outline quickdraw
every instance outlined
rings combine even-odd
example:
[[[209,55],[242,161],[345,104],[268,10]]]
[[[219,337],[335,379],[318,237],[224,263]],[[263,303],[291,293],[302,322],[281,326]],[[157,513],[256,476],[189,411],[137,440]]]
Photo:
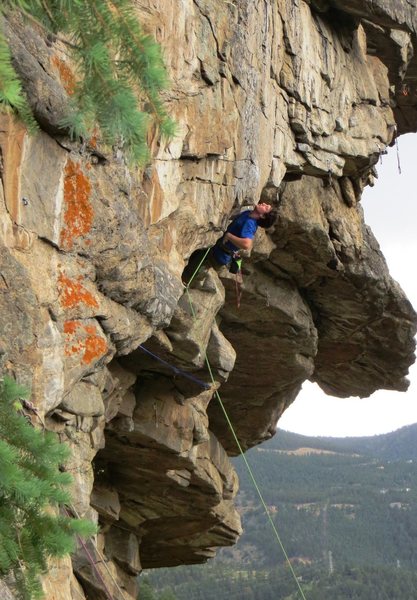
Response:
[[[236,301],[237,307],[239,310],[241,301],[242,293],[243,278],[242,271],[242,259],[240,256],[239,251],[234,251],[236,252],[230,253],[232,257],[231,262],[229,266],[229,272],[235,275],[236,297]]]
[[[408,96],[410,92],[408,85],[409,84],[404,83],[403,85],[402,83],[401,94],[404,96]]]
[[[236,303],[238,310],[240,307],[243,290],[243,276],[241,267],[242,259],[240,259],[236,261],[236,262],[238,266],[238,270],[235,274],[236,298]]]

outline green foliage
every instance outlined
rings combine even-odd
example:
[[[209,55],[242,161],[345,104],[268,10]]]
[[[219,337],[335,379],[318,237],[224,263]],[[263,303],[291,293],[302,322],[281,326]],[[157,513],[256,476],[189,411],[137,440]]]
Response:
[[[21,412],[23,400],[27,394],[26,390],[5,376],[0,382],[0,577],[12,574],[16,584],[16,588],[22,600],[29,600],[43,597],[38,575],[46,571],[48,557],[61,557],[73,551],[76,533],[85,537],[96,532],[95,526],[88,521],[74,519],[58,514],[59,507],[71,501],[67,488],[71,481],[69,474],[60,471],[60,466],[68,459],[69,448],[59,442],[55,434],[35,429]]]
[[[276,437],[246,453],[247,457],[301,585],[307,600],[415,600],[417,556],[417,424],[386,435],[369,438],[310,438],[280,431]],[[215,560],[203,566],[182,567],[149,571],[149,580],[158,592],[170,586],[179,600],[300,600],[295,581],[289,571],[241,458],[234,461],[240,482],[240,490],[237,501],[241,509],[244,533],[235,548],[220,550]],[[298,448],[314,448],[320,452],[292,454]],[[329,575],[330,562],[334,571]]]
[[[177,596],[174,593],[170,588],[164,589],[161,593],[155,592],[150,583],[148,578],[145,577],[140,579],[140,589],[139,593],[138,600],[178,600]]]
[[[147,578],[143,578],[140,582],[140,589],[138,597],[138,600],[157,600],[155,593],[152,587]]]
[[[344,566],[342,569],[330,575],[312,578],[308,586],[308,600],[344,600],[348,598],[354,600],[414,600],[417,581],[417,576],[415,572],[389,567],[360,567]],[[294,594],[284,600],[298,600]]]
[[[174,587],[177,600],[300,600],[300,595],[294,586],[294,582],[287,567],[277,567],[271,570],[238,570],[226,569],[219,564],[212,566],[186,568],[182,567],[165,570],[177,572]],[[390,567],[354,567],[346,565],[330,575],[315,567],[305,566],[297,569],[306,600],[415,600],[416,596],[417,574],[413,571]],[[158,571],[157,577],[151,577],[151,581],[158,580],[157,589],[163,588],[168,578],[173,583],[174,577],[170,572],[168,576]],[[141,595],[142,587],[140,587],[140,600],[161,600],[156,591],[151,597]]]
[[[93,2],[86,0],[24,0],[7,0],[0,9],[5,14],[11,11],[18,11],[35,19],[51,35],[64,34],[76,65],[78,79],[72,93],[68,112],[62,124],[73,137],[89,138],[94,134],[98,125],[100,138],[103,142],[123,148],[134,161],[145,162],[149,155],[146,137],[152,127],[162,136],[168,138],[175,134],[175,125],[166,112],[160,94],[169,85],[160,47],[151,37],[145,33],[137,19],[132,0],[100,0]],[[27,104],[16,74],[11,63],[10,56],[4,37],[0,32],[0,103],[13,107],[22,118],[28,119]]]
[[[37,129],[37,125],[31,113],[26,97],[24,93],[19,79],[12,65],[10,51],[7,42],[1,29],[0,30],[0,105],[6,110],[14,109],[32,132]],[[1,6],[0,8],[0,19],[1,17]]]
[[[158,600],[177,600],[177,597],[171,589],[167,589],[163,591],[158,598]]]

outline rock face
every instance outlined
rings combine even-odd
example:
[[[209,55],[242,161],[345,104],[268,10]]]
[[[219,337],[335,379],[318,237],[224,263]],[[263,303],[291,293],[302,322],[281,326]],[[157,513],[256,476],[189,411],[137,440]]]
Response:
[[[417,10],[416,0],[279,0],[275,2],[184,0],[180,5],[162,0],[137,0],[138,17],[162,45],[172,83],[165,102],[178,124],[178,135],[167,145],[153,143],[153,159],[144,171],[129,170],[120,154],[71,142],[58,124],[68,102],[68,76],[73,68],[64,46],[44,40],[42,33],[15,19],[5,27],[15,62],[42,130],[32,137],[8,115],[1,115],[0,258],[0,367],[27,385],[48,428],[58,432],[74,451],[68,468],[74,477],[74,511],[100,520],[100,535],[88,547],[97,564],[94,569],[81,546],[71,561],[77,580],[68,561],[54,565],[44,583],[50,598],[108,598],[136,598],[136,576],[142,568],[202,562],[214,555],[216,547],[235,543],[242,529],[232,501],[239,484],[228,457],[238,452],[218,399],[219,394],[244,450],[274,435],[277,420],[309,378],[333,396],[368,396],[378,389],[406,390],[408,367],[413,363],[416,316],[400,287],[390,276],[376,240],[364,222],[360,203],[363,187],[373,183],[377,159],[397,135],[416,130]],[[213,244],[235,212],[262,199],[279,207],[279,219],[271,232],[259,231],[251,257],[244,262],[242,306],[236,307],[234,276],[203,269],[187,293],[180,276],[193,250]]]

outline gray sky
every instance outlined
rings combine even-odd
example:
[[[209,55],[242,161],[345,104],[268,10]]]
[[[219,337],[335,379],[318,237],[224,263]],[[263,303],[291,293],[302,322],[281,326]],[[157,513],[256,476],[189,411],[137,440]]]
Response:
[[[370,225],[380,245],[388,264],[391,275],[401,286],[417,311],[417,185],[417,133],[398,138],[398,154],[396,147],[390,148],[377,167],[379,176],[373,188],[367,188],[362,199],[366,222]],[[306,382],[298,397],[280,420],[278,427],[306,435],[347,436],[364,436],[390,432],[403,426],[417,422],[417,365],[412,366],[409,376],[411,384],[407,392],[403,393],[382,390],[374,393],[370,398],[364,399],[355,398],[341,399],[325,395],[317,385]],[[398,155],[401,168],[401,175],[398,169]]]

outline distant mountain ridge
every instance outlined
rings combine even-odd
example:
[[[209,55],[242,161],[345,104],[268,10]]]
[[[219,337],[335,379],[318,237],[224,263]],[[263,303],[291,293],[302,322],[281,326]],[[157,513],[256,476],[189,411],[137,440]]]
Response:
[[[417,423],[400,428],[390,433],[363,437],[340,437],[306,436],[279,429],[274,437],[261,447],[264,448],[282,450],[293,450],[305,447],[343,453],[358,453],[376,457],[387,460],[395,460],[399,459],[410,460],[417,460]]]

